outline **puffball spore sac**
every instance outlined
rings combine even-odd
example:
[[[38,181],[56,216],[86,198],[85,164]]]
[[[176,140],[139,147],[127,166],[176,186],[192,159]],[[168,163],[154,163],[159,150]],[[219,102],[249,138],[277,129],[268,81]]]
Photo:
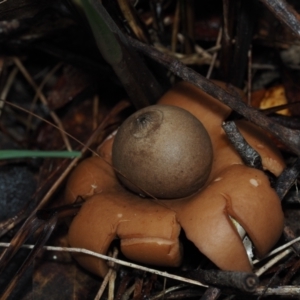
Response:
[[[118,172],[118,176],[122,183],[134,192],[141,194],[146,194],[159,198],[180,198],[188,196],[198,191],[206,182],[211,170],[213,155],[212,146],[209,135],[200,121],[189,112],[181,108],[169,105],[153,105],[140,110],[135,113],[125,120],[119,129],[116,135],[113,147],[112,155],[113,165]]]

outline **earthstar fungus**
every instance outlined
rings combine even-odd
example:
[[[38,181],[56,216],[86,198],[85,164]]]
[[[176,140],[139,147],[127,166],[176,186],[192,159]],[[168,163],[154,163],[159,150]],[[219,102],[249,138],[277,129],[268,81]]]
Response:
[[[86,200],[71,224],[69,231],[69,242],[71,246],[84,248],[105,254],[114,238],[120,238],[121,250],[126,257],[141,263],[170,266],[179,266],[182,259],[182,249],[179,238],[181,227],[188,238],[196,247],[222,270],[251,271],[251,266],[241,238],[232,219],[239,223],[244,229],[254,245],[256,256],[264,256],[278,240],[282,232],[284,219],[279,198],[270,185],[269,179],[262,171],[245,166],[240,157],[227,138],[221,125],[231,112],[231,109],[217,101],[189,83],[182,82],[176,85],[160,99],[159,104],[176,106],[187,110],[200,120],[210,136],[213,154],[212,168],[205,185],[198,191],[182,199],[160,199],[142,198],[130,191],[121,184],[112,166],[112,146],[114,137],[107,140],[100,149],[102,158],[94,157],[85,160],[75,169],[68,182],[65,197],[66,203],[73,203],[79,195]],[[246,121],[238,121],[237,126],[249,144],[261,155],[263,168],[277,176],[281,173],[285,165],[279,152],[263,131]],[[104,276],[108,269],[104,261],[82,254],[76,254],[75,257],[82,266],[96,274]]]

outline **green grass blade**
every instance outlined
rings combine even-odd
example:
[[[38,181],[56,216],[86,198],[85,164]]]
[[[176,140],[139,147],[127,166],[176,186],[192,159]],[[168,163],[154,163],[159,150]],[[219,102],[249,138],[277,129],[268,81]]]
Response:
[[[80,151],[49,151],[29,150],[0,150],[0,160],[7,159],[29,158],[39,157],[44,158],[73,158],[82,156]]]

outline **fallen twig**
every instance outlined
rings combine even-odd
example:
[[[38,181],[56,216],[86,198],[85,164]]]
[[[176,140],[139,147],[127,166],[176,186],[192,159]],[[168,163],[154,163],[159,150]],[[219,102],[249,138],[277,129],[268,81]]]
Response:
[[[297,179],[300,173],[300,158],[298,158],[293,164],[291,167],[287,168],[281,173],[276,182],[276,186],[275,188],[278,195],[281,200],[283,200],[283,199]]]
[[[274,288],[269,288],[266,290],[265,291],[266,287],[263,286],[259,287],[258,287],[255,293],[255,295],[259,295],[263,294],[266,296],[274,295],[281,296],[299,296],[300,294],[300,286],[281,286]]]
[[[234,147],[241,157],[243,161],[246,165],[250,167],[255,168],[262,170],[263,169],[262,164],[261,158],[258,152],[251,147],[247,142],[238,129],[234,121],[227,121],[229,122],[225,122],[222,126],[228,138],[233,145]]]
[[[299,37],[300,37],[300,21],[299,14],[284,0],[261,0],[261,1],[274,15],[277,18],[283,23],[287,25],[292,31],[294,33]]]
[[[229,93],[190,68],[189,68],[179,61],[166,54],[160,52],[153,47],[144,44],[128,36],[128,39],[134,48],[163,65],[175,74],[184,80],[189,82],[200,88],[205,92],[228,106],[238,113],[257,125],[273,134],[276,137],[295,153],[295,154],[300,155],[300,130],[294,130],[286,128],[275,122],[256,109],[245,104],[237,95],[233,95]]]
[[[163,272],[155,269],[149,268],[136,264],[128,262],[95,252],[85,249],[80,248],[62,247],[48,246],[44,246],[43,249],[50,251],[56,251],[76,253],[82,253],[86,254],[119,264],[128,267],[137,269],[158,275],[180,281],[184,282],[203,287],[208,287],[208,286],[198,281],[190,279],[180,276],[171,274],[167,272]],[[33,249],[35,245],[23,245],[22,248]],[[0,247],[9,247],[11,243],[0,243]]]
[[[216,286],[221,287],[219,286],[232,288],[247,292],[254,292],[258,284],[258,279],[256,275],[252,273],[242,272],[227,271],[215,270],[203,270],[199,269],[199,270],[188,271],[184,273],[189,278],[198,280],[209,285]]]
[[[203,295],[200,300],[214,300],[218,299],[221,294],[221,290],[217,288],[213,287],[211,287],[207,289]]]

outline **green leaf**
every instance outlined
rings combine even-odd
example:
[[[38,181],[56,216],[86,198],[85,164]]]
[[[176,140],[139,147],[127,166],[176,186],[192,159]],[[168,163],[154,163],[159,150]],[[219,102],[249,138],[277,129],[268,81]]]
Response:
[[[93,32],[94,37],[96,41],[98,47],[102,55],[107,62],[112,65],[120,63],[123,57],[122,49],[117,38],[116,34],[118,29],[114,23],[110,22],[110,17],[105,9],[100,4],[98,7],[98,13],[94,8],[89,0],[77,0],[76,2],[83,10],[87,18]],[[99,10],[102,13],[99,16]]]

